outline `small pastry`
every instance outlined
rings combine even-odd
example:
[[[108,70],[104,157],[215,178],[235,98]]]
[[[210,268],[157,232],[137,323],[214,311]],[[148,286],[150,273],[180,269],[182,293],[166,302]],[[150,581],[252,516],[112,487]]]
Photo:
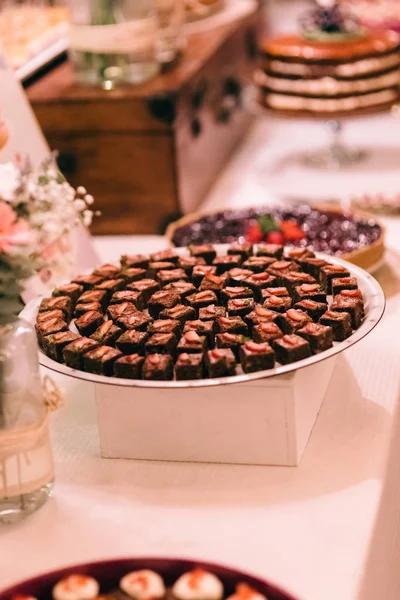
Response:
[[[214,575],[202,569],[198,568],[190,572],[184,574],[177,580],[172,588],[172,593],[177,600],[221,600],[224,592],[222,582]],[[223,354],[224,350],[220,353]]]
[[[264,595],[258,592],[252,587],[245,583],[241,583],[236,586],[236,590],[235,594],[231,595],[227,600],[268,600]]]
[[[129,573],[120,580],[120,587],[122,591],[135,600],[142,600],[162,598],[165,594],[166,590],[163,580],[156,572],[149,570],[142,570]]]
[[[52,595],[54,600],[91,600],[95,598],[99,595],[99,584],[95,579],[86,575],[74,574],[66,577],[58,582],[53,588]]]

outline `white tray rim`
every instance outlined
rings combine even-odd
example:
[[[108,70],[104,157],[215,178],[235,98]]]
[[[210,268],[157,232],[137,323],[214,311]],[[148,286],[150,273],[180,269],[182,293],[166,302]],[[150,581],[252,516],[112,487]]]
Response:
[[[287,365],[279,365],[272,369],[253,373],[219,378],[184,381],[153,381],[126,379],[97,375],[74,369],[50,359],[39,349],[39,359],[40,365],[49,369],[54,372],[92,383],[120,387],[172,389],[181,389],[218,386],[244,383],[284,375],[307,367],[328,359],[346,350],[366,337],[378,325],[384,314],[386,303],[385,295],[380,285],[374,277],[366,271],[344,260],[321,253],[316,253],[317,257],[326,260],[332,264],[340,265],[346,267],[352,275],[356,277],[360,286],[363,290],[365,303],[368,309],[364,322],[351,336],[342,342],[335,343],[332,348],[321,353]],[[42,296],[29,302],[19,315],[34,325],[37,312]],[[221,252],[229,245],[225,244],[216,244],[215,248]],[[186,248],[173,248],[182,255],[186,252]]]

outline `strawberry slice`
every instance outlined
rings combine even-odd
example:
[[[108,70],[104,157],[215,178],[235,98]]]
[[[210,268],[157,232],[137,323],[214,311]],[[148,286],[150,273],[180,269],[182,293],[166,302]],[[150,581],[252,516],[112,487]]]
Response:
[[[278,231],[271,231],[273,232],[269,232],[266,239],[267,243],[272,244],[283,245],[284,243],[284,236],[282,232]]]
[[[249,225],[248,230],[247,228],[246,240],[251,243],[258,243],[262,241],[263,239],[263,234],[260,226],[257,222],[253,224]]]

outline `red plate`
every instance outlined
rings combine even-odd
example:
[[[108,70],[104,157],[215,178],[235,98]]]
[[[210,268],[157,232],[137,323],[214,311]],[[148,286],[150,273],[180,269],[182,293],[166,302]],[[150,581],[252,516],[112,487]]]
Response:
[[[0,600],[10,600],[13,595],[28,595],[33,596],[40,600],[51,600],[52,587],[62,578],[73,573],[90,575],[99,581],[102,594],[109,592],[116,588],[122,576],[133,570],[150,569],[159,573],[163,578],[167,586],[171,585],[184,573],[198,567],[211,572],[221,579],[224,585],[226,597],[232,594],[237,583],[245,582],[262,594],[266,596],[268,600],[296,600],[294,597],[265,581],[236,570],[215,564],[189,560],[154,558],[137,558],[133,559],[121,559],[88,563],[66,568],[42,575],[18,584],[0,593]]]

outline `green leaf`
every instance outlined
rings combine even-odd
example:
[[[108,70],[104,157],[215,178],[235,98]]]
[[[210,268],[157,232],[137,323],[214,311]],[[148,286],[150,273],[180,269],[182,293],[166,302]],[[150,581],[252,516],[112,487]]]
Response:
[[[280,231],[279,225],[271,215],[263,215],[258,218],[258,222],[260,226],[263,235],[273,232]]]
[[[41,175],[38,177],[38,181],[39,185],[43,185],[44,186],[48,184],[49,182],[49,178],[45,175]]]

